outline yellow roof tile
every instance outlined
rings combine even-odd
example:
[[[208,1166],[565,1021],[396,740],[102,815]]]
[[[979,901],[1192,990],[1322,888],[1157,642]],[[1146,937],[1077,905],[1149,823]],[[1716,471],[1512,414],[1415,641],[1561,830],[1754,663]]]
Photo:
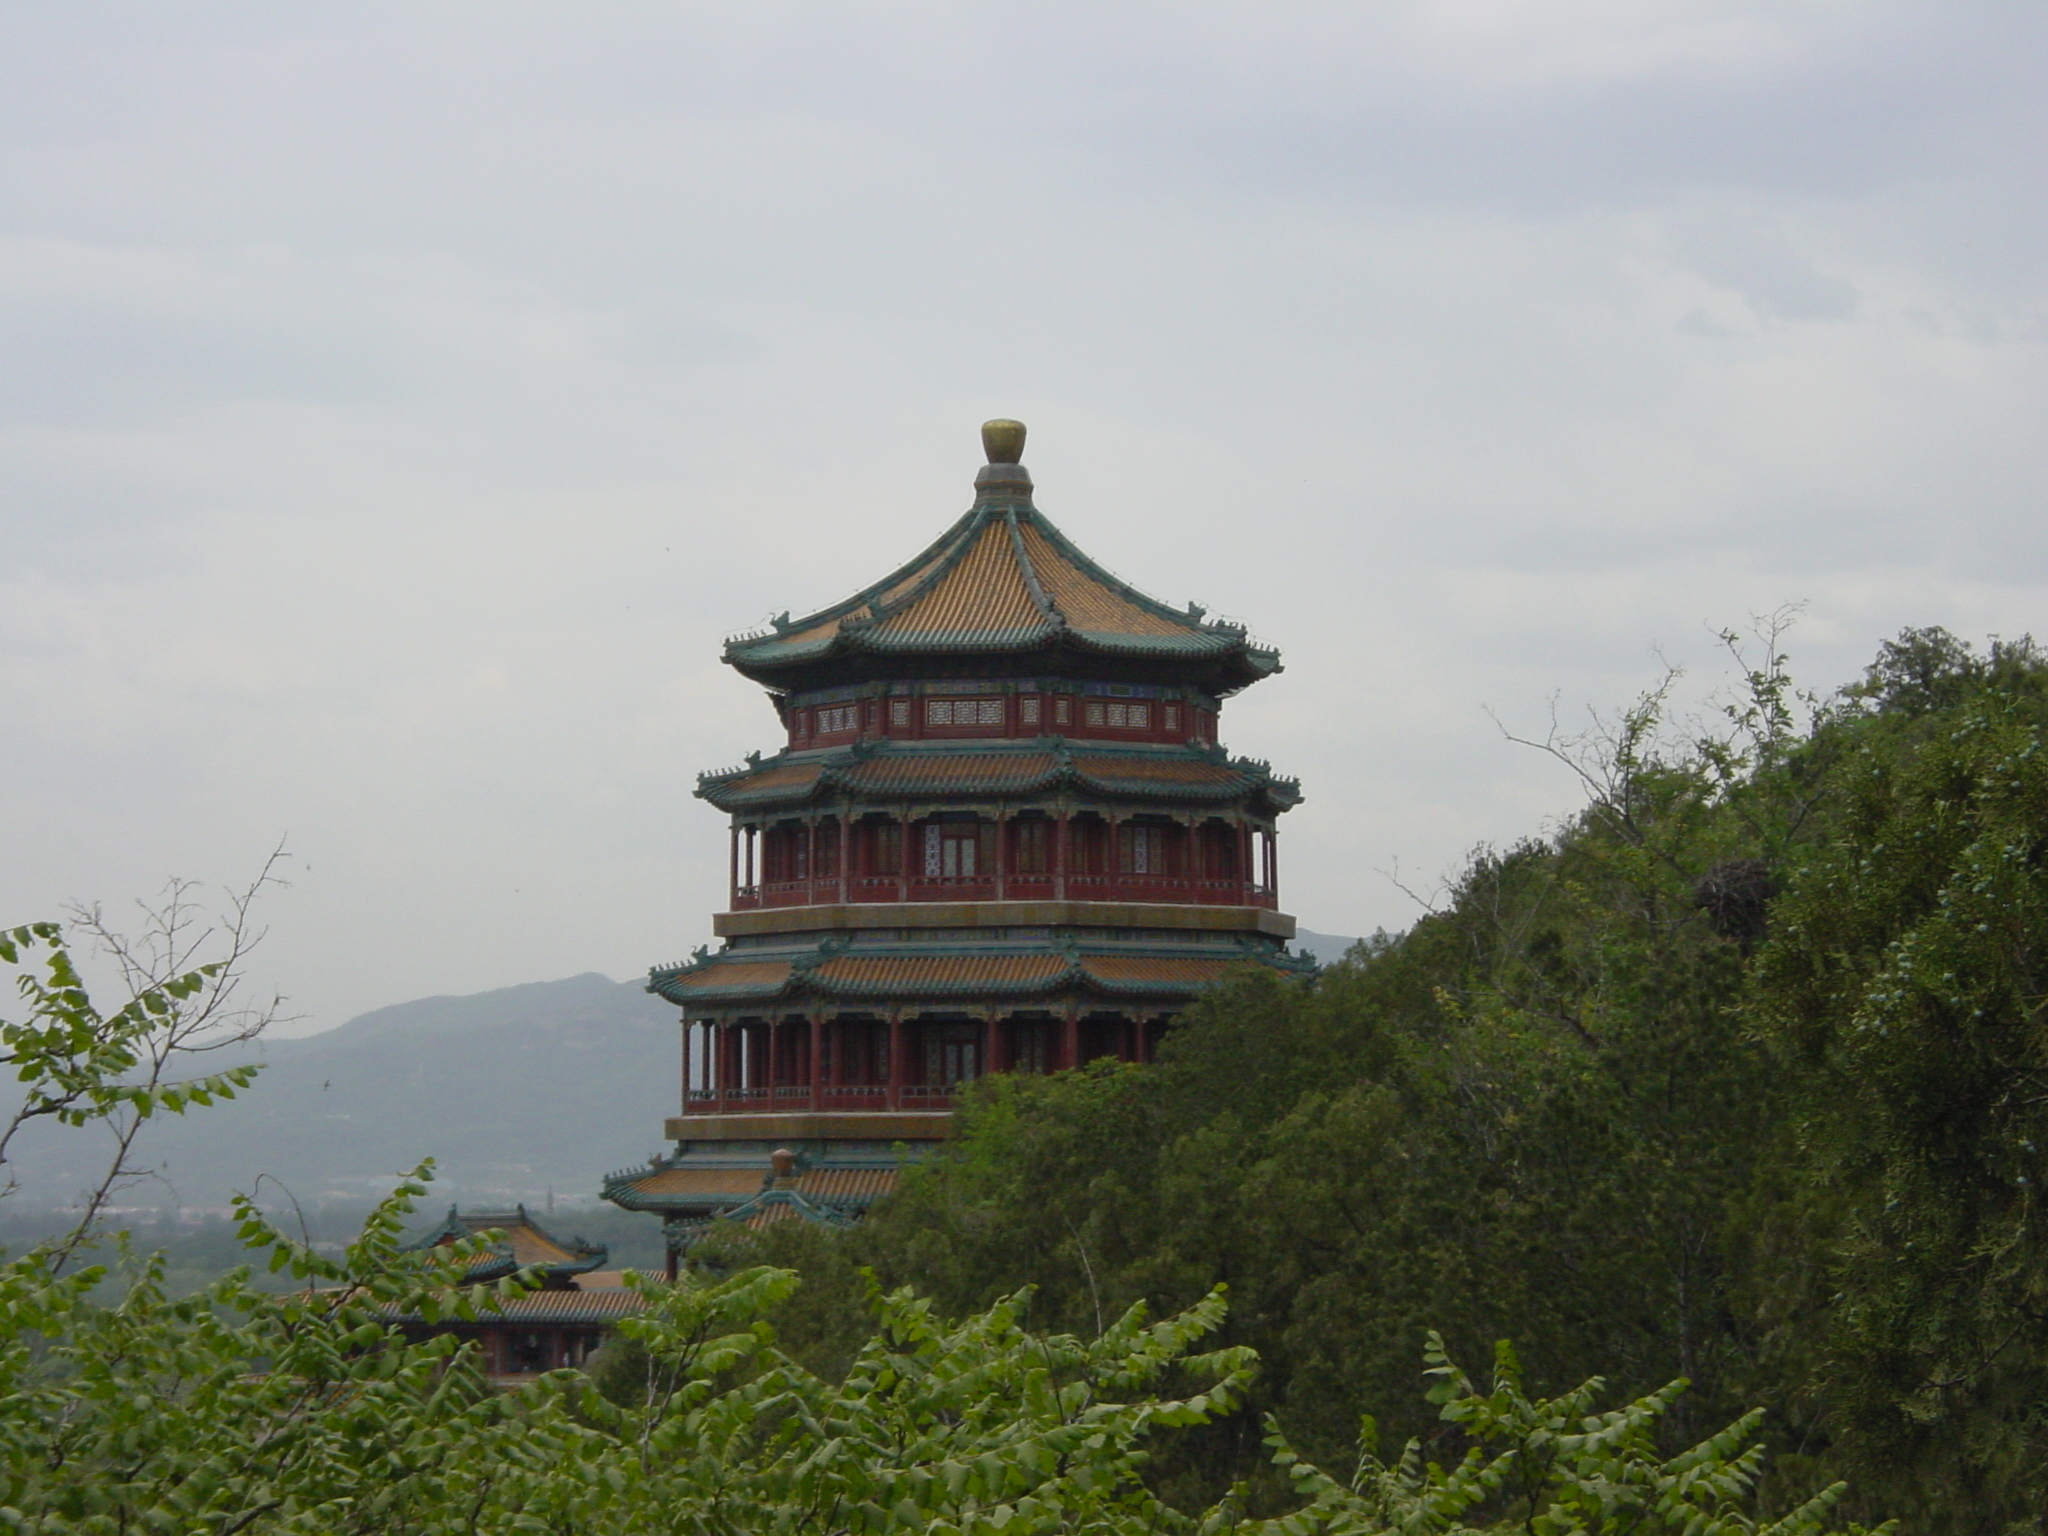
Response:
[[[767,1169],[697,1168],[684,1167],[663,1169],[631,1183],[631,1189],[640,1194],[723,1196],[750,1196],[760,1191],[767,1174]]]
[[[913,634],[950,634],[971,631],[1035,630],[1045,622],[1026,585],[1017,562],[1006,522],[990,521],[956,565],[904,609],[876,627],[876,633],[897,636]]]
[[[905,956],[871,957],[839,956],[825,962],[810,973],[818,980],[830,983],[905,986],[990,982],[1014,983],[1052,980],[1066,970],[1067,962],[1059,955],[1046,954],[968,956]]]
[[[1196,627],[1192,620],[1174,621],[1140,607],[1072,563],[1048,538],[1029,522],[1020,522],[1019,529],[1025,551],[1041,587],[1072,628],[1093,632],[1148,636],[1183,636]]]
[[[871,1200],[892,1192],[897,1182],[898,1170],[894,1168],[827,1168],[807,1169],[798,1175],[795,1187],[798,1193],[810,1199],[850,1199]]]
[[[702,989],[723,989],[739,987],[776,987],[787,981],[791,968],[788,961],[755,961],[720,964],[678,979],[674,985],[683,990]]]
[[[1245,783],[1246,775],[1242,770],[1218,762],[1180,757],[1086,756],[1076,753],[1072,760],[1076,772],[1093,779],[1135,779],[1162,783],[1207,784],[1236,787]]]
[[[1218,980],[1232,965],[1241,962],[1209,959],[1132,956],[1086,956],[1081,963],[1089,973],[1106,982],[1156,982],[1204,984]]]
[[[513,1226],[507,1229],[507,1236],[515,1261],[521,1265],[566,1263],[575,1261],[578,1257],[531,1226]]]

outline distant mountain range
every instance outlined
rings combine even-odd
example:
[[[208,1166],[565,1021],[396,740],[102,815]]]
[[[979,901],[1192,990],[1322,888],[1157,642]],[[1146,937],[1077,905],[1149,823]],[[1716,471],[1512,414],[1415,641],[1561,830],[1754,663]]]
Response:
[[[1320,964],[1328,965],[1340,960],[1348,949],[1359,941],[1355,938],[1329,935],[1303,929],[1298,931],[1291,945],[1292,952],[1310,955]]]
[[[130,1206],[218,1209],[263,1178],[266,1206],[286,1190],[304,1206],[372,1199],[425,1156],[437,1159],[437,1178],[427,1205],[453,1200],[482,1205],[594,1200],[605,1173],[641,1162],[662,1145],[662,1123],[680,1099],[680,1046],[675,1009],[631,983],[590,973],[460,997],[432,997],[378,1009],[315,1036],[260,1041],[250,1049],[265,1070],[241,1097],[147,1127],[142,1147],[157,1176],[122,1197]],[[22,1137],[10,1162],[21,1205],[65,1205],[92,1179],[103,1142],[99,1133],[38,1124]],[[1353,940],[1303,931],[1294,947],[1328,964]]]
[[[214,1208],[266,1175],[304,1204],[373,1198],[425,1156],[439,1164],[432,1202],[544,1200],[549,1190],[588,1202],[607,1171],[642,1161],[662,1143],[662,1122],[679,1101],[680,1046],[675,1009],[633,983],[587,974],[462,997],[433,997],[382,1008],[310,1037],[263,1040],[253,1048],[264,1069],[250,1089],[233,1100],[147,1127],[142,1145],[158,1176],[124,1196],[125,1204]],[[20,1201],[50,1204],[68,1201],[94,1172],[101,1139],[92,1132],[38,1125],[36,1138],[14,1161]]]

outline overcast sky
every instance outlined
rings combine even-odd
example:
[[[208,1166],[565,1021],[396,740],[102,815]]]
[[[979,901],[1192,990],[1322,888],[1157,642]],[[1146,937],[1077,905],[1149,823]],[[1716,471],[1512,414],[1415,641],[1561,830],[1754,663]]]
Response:
[[[1282,838],[1283,905],[1326,933],[1405,927],[1417,910],[1386,872],[1427,890],[1479,843],[1535,832],[1576,803],[1568,775],[1499,733],[1626,702],[1670,659],[1702,695],[1722,682],[1713,631],[1804,601],[1791,646],[1801,680],[1833,688],[1903,625],[1941,624],[1972,638],[2044,629],[2046,7],[1957,3],[959,4],[4,3],[0,18],[0,922],[47,916],[72,896],[122,903],[175,875],[234,882],[283,837],[297,858],[257,971],[318,1029],[395,1000],[681,959],[723,899],[724,833],[694,779],[776,739],[769,706],[717,658],[725,634],[843,597],[911,555],[968,505],[984,417],[1024,418],[1040,507],[1103,563],[1161,598],[1244,618],[1287,666],[1226,708],[1226,741],[1305,781]]]

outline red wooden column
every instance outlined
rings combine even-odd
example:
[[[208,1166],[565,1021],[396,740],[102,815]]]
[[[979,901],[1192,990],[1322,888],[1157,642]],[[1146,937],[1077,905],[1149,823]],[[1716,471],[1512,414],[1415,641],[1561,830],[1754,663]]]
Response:
[[[995,865],[994,874],[996,900],[1008,899],[1009,841],[1013,823],[999,809],[995,818]]]
[[[826,1025],[822,1013],[814,1013],[810,1019],[810,1107],[814,1110],[822,1108],[823,1092],[826,1084],[824,1040]]]
[[[1277,831],[1269,828],[1265,833],[1267,889],[1277,900]]]
[[[1062,1066],[1068,1070],[1080,1066],[1079,1019],[1077,1009],[1069,1008],[1063,1013],[1062,1028]]]
[[[899,833],[899,860],[897,902],[907,902],[911,865],[915,854],[911,844],[911,831],[912,823],[909,812],[898,812],[897,818]]]
[[[892,1111],[901,1108],[905,1061],[903,1024],[900,1011],[892,1010],[888,1019],[887,1104]]]
[[[1054,853],[1054,898],[1064,901],[1067,897],[1067,875],[1069,866],[1070,810],[1061,807],[1055,818]]]
[[[834,817],[837,830],[837,900],[842,906],[850,901],[851,866],[853,855],[853,822],[849,815],[843,812]]]
[[[1236,823],[1237,879],[1241,897],[1254,888],[1255,866],[1253,856],[1252,831],[1245,819],[1239,818]]]
[[[736,820],[730,829],[729,848],[729,906],[736,906],[739,892],[739,846],[741,833],[739,825]]]

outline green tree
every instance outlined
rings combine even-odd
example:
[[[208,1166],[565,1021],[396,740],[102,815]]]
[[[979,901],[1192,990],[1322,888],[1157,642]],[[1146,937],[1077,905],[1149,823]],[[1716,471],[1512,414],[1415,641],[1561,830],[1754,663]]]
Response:
[[[1032,1298],[1020,1292],[956,1324],[905,1290],[869,1293],[877,1325],[841,1380],[818,1375],[777,1351],[764,1319],[797,1284],[792,1272],[757,1266],[719,1282],[672,1285],[630,1276],[648,1305],[619,1327],[631,1346],[606,1390],[578,1371],[556,1371],[506,1393],[489,1388],[473,1348],[447,1335],[408,1342],[398,1320],[473,1316],[537,1280],[527,1273],[482,1290],[459,1280],[495,1234],[424,1252],[400,1246],[407,1216],[425,1188],[415,1179],[381,1204],[338,1260],[278,1232],[248,1200],[237,1202],[244,1242],[300,1285],[285,1294],[257,1289],[244,1267],[195,1295],[173,1296],[150,1260],[112,1306],[94,1300],[100,1265],[63,1271],[71,1246],[49,1246],[0,1265],[0,1528],[25,1532],[688,1532],[1261,1533],[1525,1530],[1744,1534],[1757,1459],[1749,1419],[1673,1459],[1653,1453],[1651,1428],[1677,1396],[1677,1385],[1610,1415],[1591,1412],[1596,1383],[1549,1403],[1525,1397],[1505,1355],[1491,1392],[1478,1393],[1433,1345],[1439,1423],[1470,1450],[1448,1470],[1426,1462],[1418,1444],[1391,1470],[1366,1460],[1348,1485],[1321,1473],[1275,1434],[1275,1457],[1305,1503],[1270,1520],[1250,1517],[1242,1489],[1197,1514],[1178,1511],[1147,1479],[1149,1447],[1165,1431],[1195,1431],[1238,1410],[1258,1362],[1243,1345],[1210,1343],[1226,1321],[1220,1289],[1156,1323],[1140,1303],[1084,1336],[1025,1327]],[[27,986],[31,1022],[5,1026],[30,1093],[61,1101],[66,1122],[179,1106],[228,1087],[150,1087],[141,1101],[117,1084],[122,1035],[194,995],[186,975],[137,996],[133,1015],[96,1012],[52,927],[13,930],[5,959],[42,947],[46,977]],[[1816,1532],[1826,1496],[1774,1530]],[[1097,1075],[1106,1090],[1136,1077]]]
[[[1925,1530],[2048,1530],[2048,1241],[2040,1201],[2048,1169],[2048,894],[2048,666],[2027,641],[1978,654],[1939,631],[1911,631],[1886,649],[1828,727],[1844,747],[1826,836],[1807,849],[1774,916],[1772,940],[1759,955],[1748,1013],[1794,1092],[1785,1147],[1799,1180],[1779,1181],[1771,1239],[1778,1254],[1811,1255],[1795,1271],[1808,1294],[1783,1299],[1774,1320],[1810,1362],[1812,1399],[1842,1463]]]

